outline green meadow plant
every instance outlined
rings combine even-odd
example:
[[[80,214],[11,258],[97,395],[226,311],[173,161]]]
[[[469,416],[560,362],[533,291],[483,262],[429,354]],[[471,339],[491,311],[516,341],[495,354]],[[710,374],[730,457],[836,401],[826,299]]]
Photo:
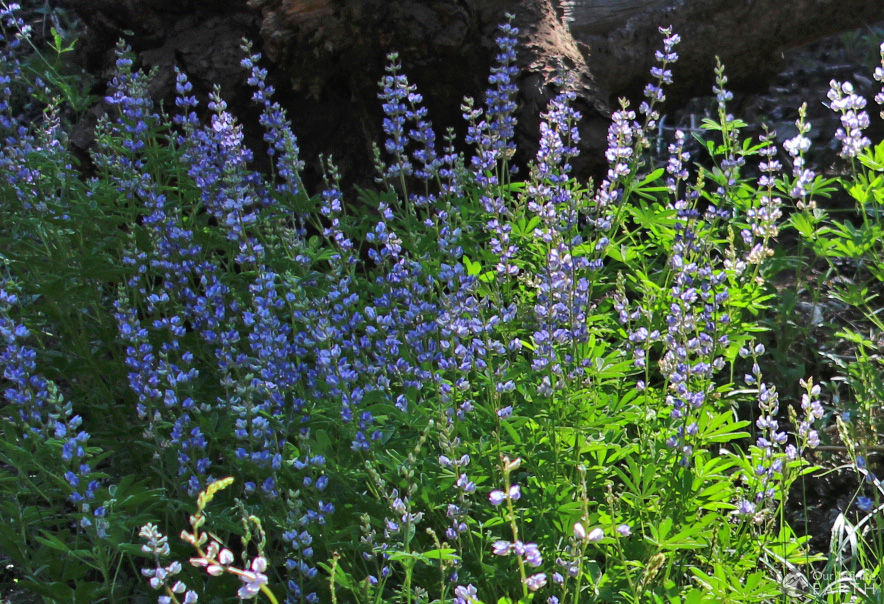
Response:
[[[767,349],[757,337],[772,304],[773,255],[787,199],[796,199],[811,250],[837,230],[806,199],[824,186],[800,168],[806,130],[784,144],[794,171],[784,176],[773,132],[751,141],[742,136],[746,124],[729,113],[724,67],[716,68],[717,119],[704,122],[704,167],[694,167],[682,132],[675,133],[665,166],[652,165],[648,152],[680,39],[667,29],[643,100],[635,110],[624,100],[612,117],[605,177],[597,184],[572,177],[580,117],[566,76],[541,117],[539,152],[520,173],[514,164],[517,29],[502,24],[486,98],[463,102],[469,152],[457,153],[451,132],[439,143],[420,95],[392,55],[379,85],[385,140],[377,152],[377,186],[347,200],[332,158],[322,158],[325,179],[318,191],[306,191],[296,139],[257,55],[245,44],[243,65],[260,117],[272,173],[258,173],[240,125],[216,90],[209,96],[204,121],[186,74],[177,72],[175,108],[157,109],[127,47],[120,44],[93,155],[94,175],[85,179],[72,158],[58,112],[75,95],[57,79],[46,79],[61,95],[30,128],[11,102],[14,86],[29,86],[16,51],[23,38],[8,33],[2,59],[0,213],[0,322],[3,393],[0,451],[0,552],[11,564],[15,590],[49,602],[155,601],[178,604],[206,601],[505,604],[603,602],[765,602],[794,600],[786,579],[823,561],[788,524],[787,506],[791,485],[816,468],[804,458],[819,442],[823,391],[810,375],[802,378],[803,398],[789,407],[762,369]],[[875,574],[870,515],[849,528],[863,539],[862,570]],[[10,32],[26,32],[10,6],[0,15]],[[856,174],[852,182],[867,192],[878,186]]]
[[[828,298],[843,309],[844,320],[833,321],[833,336],[840,345],[833,348],[824,356],[834,370],[833,389],[836,393],[837,435],[847,465],[857,473],[859,484],[850,501],[850,507],[839,515],[832,530],[832,545],[817,593],[829,601],[846,601],[853,597],[875,602],[881,599],[881,562],[884,551],[878,519],[883,488],[870,459],[880,453],[882,383],[880,348],[882,329],[878,299],[882,284],[881,205],[884,201],[884,144],[875,144],[864,134],[870,123],[866,99],[855,92],[851,82],[832,81],[828,95],[829,107],[840,116],[841,126],[836,133],[846,165],[845,175],[836,182],[855,204],[854,211],[844,218],[819,209],[813,199],[813,187],[823,181],[803,166],[803,155],[810,146],[806,137],[787,151],[795,158],[794,191],[799,200],[791,221],[815,261],[825,263],[827,271],[819,287],[819,299]],[[881,65],[875,69],[874,79],[884,84],[884,48],[880,47]],[[803,136],[810,127],[803,124],[803,114],[798,126]],[[883,89],[874,99],[880,105],[884,104]]]

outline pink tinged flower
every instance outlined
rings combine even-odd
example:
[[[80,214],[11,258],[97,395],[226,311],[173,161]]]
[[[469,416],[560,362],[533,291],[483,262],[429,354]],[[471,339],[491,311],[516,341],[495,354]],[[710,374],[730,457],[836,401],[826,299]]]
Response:
[[[573,527],[573,532],[575,539],[581,541],[586,539],[587,533],[584,527],[580,522],[576,522]]]
[[[219,576],[223,574],[225,570],[224,567],[215,564],[211,564],[206,567],[207,573],[213,576]]]
[[[268,580],[267,576],[263,574],[267,567],[267,560],[262,556],[257,556],[252,562],[251,567],[251,571],[242,571],[240,578],[244,584],[237,592],[239,599],[246,599],[255,597],[260,591],[262,586],[267,584]]]
[[[547,581],[547,577],[545,573],[538,573],[531,576],[526,579],[525,582],[530,591],[536,591],[540,589],[546,585]]]
[[[489,498],[491,504],[495,506],[499,506],[505,499],[506,495],[503,491],[499,490],[495,490],[490,493]]]
[[[231,551],[227,549],[223,549],[219,555],[219,561],[222,565],[226,566],[230,564],[234,561],[234,556]]]
[[[739,515],[747,516],[755,513],[756,508],[755,504],[746,500],[742,500],[739,504],[736,513]]]
[[[537,545],[533,543],[525,544],[524,552],[520,553],[524,558],[525,562],[529,565],[534,568],[541,566],[543,559],[539,549]]]
[[[620,535],[625,536],[630,536],[631,534],[631,530],[630,526],[626,524],[621,524],[617,529],[617,531]]]
[[[598,542],[600,541],[605,537],[603,529],[599,528],[594,528],[587,536],[587,540],[590,542]]]
[[[511,545],[508,541],[498,540],[493,545],[493,552],[495,555],[504,556],[508,554],[510,550]]]
[[[509,490],[509,496],[511,500],[515,501],[519,500],[521,496],[520,487],[518,484],[511,486]]]
[[[467,586],[458,585],[455,589],[455,595],[466,602],[478,602],[477,595],[477,590],[471,583]]]

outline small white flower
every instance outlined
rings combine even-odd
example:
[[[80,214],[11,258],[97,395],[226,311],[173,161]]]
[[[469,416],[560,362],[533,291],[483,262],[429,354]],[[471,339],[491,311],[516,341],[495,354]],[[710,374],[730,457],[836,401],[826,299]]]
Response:
[[[223,549],[220,553],[218,558],[220,563],[225,566],[231,564],[234,560],[234,556],[231,551],[227,549]]]
[[[267,567],[267,560],[262,556],[258,556],[251,562],[251,571],[244,571],[239,575],[244,584],[238,591],[238,596],[242,599],[254,598],[260,591],[262,586],[268,582],[267,576],[263,574]]]
[[[586,539],[587,535],[586,531],[584,527],[580,522],[576,522],[573,526],[573,532],[575,539],[581,541]]]
[[[211,564],[206,567],[206,571],[213,576],[219,576],[224,573],[224,569],[222,566]]]

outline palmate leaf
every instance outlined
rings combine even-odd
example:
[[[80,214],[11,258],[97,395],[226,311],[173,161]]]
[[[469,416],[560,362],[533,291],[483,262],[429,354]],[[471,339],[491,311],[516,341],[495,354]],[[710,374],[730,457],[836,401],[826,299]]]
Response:
[[[789,221],[791,225],[804,239],[811,240],[815,238],[817,225],[807,214],[795,212],[790,216]]]
[[[705,443],[723,443],[739,439],[748,438],[751,434],[741,430],[752,423],[746,420],[735,420],[732,412],[725,412],[717,415],[704,415],[699,423],[698,440]]]
[[[765,602],[776,601],[783,596],[782,587],[767,574],[759,572],[752,573],[746,576],[736,576],[721,564],[716,564],[712,575],[692,566],[690,570],[696,580],[703,588],[710,598],[704,601],[729,602],[740,602],[746,604],[753,602]]]
[[[780,563],[795,566],[807,565],[826,559],[821,553],[812,554],[806,547],[812,538],[812,534],[799,536],[786,524],[781,526],[779,532],[766,546],[766,552]]]
[[[415,552],[393,551],[388,553],[389,559],[393,561],[402,561],[406,560],[419,561],[428,564],[438,561],[454,561],[458,559],[455,549],[447,548],[436,548],[423,552]]]
[[[673,517],[664,517],[656,526],[652,525],[648,527],[650,534],[646,539],[661,550],[667,550],[671,551],[700,549],[706,547],[709,542],[706,527],[717,519],[714,515],[710,514],[702,517],[695,523],[674,534],[670,534],[673,528]]]

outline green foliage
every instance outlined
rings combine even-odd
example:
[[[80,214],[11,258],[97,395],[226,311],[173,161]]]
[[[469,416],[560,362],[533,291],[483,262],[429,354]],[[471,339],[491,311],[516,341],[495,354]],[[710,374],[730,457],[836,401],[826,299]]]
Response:
[[[545,115],[541,153],[520,182],[510,175],[511,149],[495,107],[467,105],[477,157],[459,156],[449,149],[428,177],[419,177],[422,111],[394,62],[383,84],[391,166],[379,160],[379,190],[360,190],[359,211],[342,203],[338,175],[328,161],[323,189],[311,196],[300,183],[296,150],[279,125],[268,129],[277,177],[255,174],[232,116],[215,96],[211,126],[190,122],[183,91],[178,119],[153,111],[144,80],[121,51],[110,117],[99,126],[95,178],[84,180],[74,167],[54,108],[24,145],[9,141],[2,156],[28,176],[0,179],[3,365],[7,389],[0,419],[0,550],[16,573],[16,589],[48,602],[165,601],[232,601],[237,597],[292,601],[527,604],[531,602],[799,602],[786,588],[786,576],[811,575],[823,558],[789,525],[788,497],[817,468],[802,457],[820,438],[811,424],[823,418],[821,386],[793,367],[788,349],[766,353],[774,336],[799,340],[812,332],[780,313],[797,307],[812,288],[811,307],[830,297],[854,313],[827,340],[851,346],[815,359],[840,370],[832,385],[846,408],[833,409],[846,452],[871,493],[854,498],[865,517],[840,519],[839,540],[824,561],[831,574],[880,575],[880,483],[866,460],[880,430],[880,317],[874,306],[882,281],[880,205],[884,204],[884,143],[858,154],[850,177],[837,183],[858,204],[852,219],[836,220],[812,201],[835,190],[834,181],[776,169],[774,135],[744,139],[745,123],[728,114],[723,66],[716,69],[719,112],[695,136],[707,157],[692,167],[683,133],[675,136],[667,168],[650,163],[647,136],[659,119],[653,90],[638,122],[625,103],[613,118],[608,179],[596,185],[571,178],[568,163],[577,129],[566,82]],[[76,112],[89,104],[59,62],[39,56],[30,63]],[[803,393],[784,408],[766,373],[800,382]],[[781,250],[776,240],[785,224],[801,238],[799,251]],[[395,136],[396,98],[416,130]],[[770,284],[794,269],[797,284],[786,298]],[[856,581],[850,591],[825,591],[827,601],[846,601],[860,590]],[[830,272],[810,286],[811,268],[823,263]],[[791,196],[798,202],[786,222],[780,206]],[[71,48],[55,36],[58,57]]]

